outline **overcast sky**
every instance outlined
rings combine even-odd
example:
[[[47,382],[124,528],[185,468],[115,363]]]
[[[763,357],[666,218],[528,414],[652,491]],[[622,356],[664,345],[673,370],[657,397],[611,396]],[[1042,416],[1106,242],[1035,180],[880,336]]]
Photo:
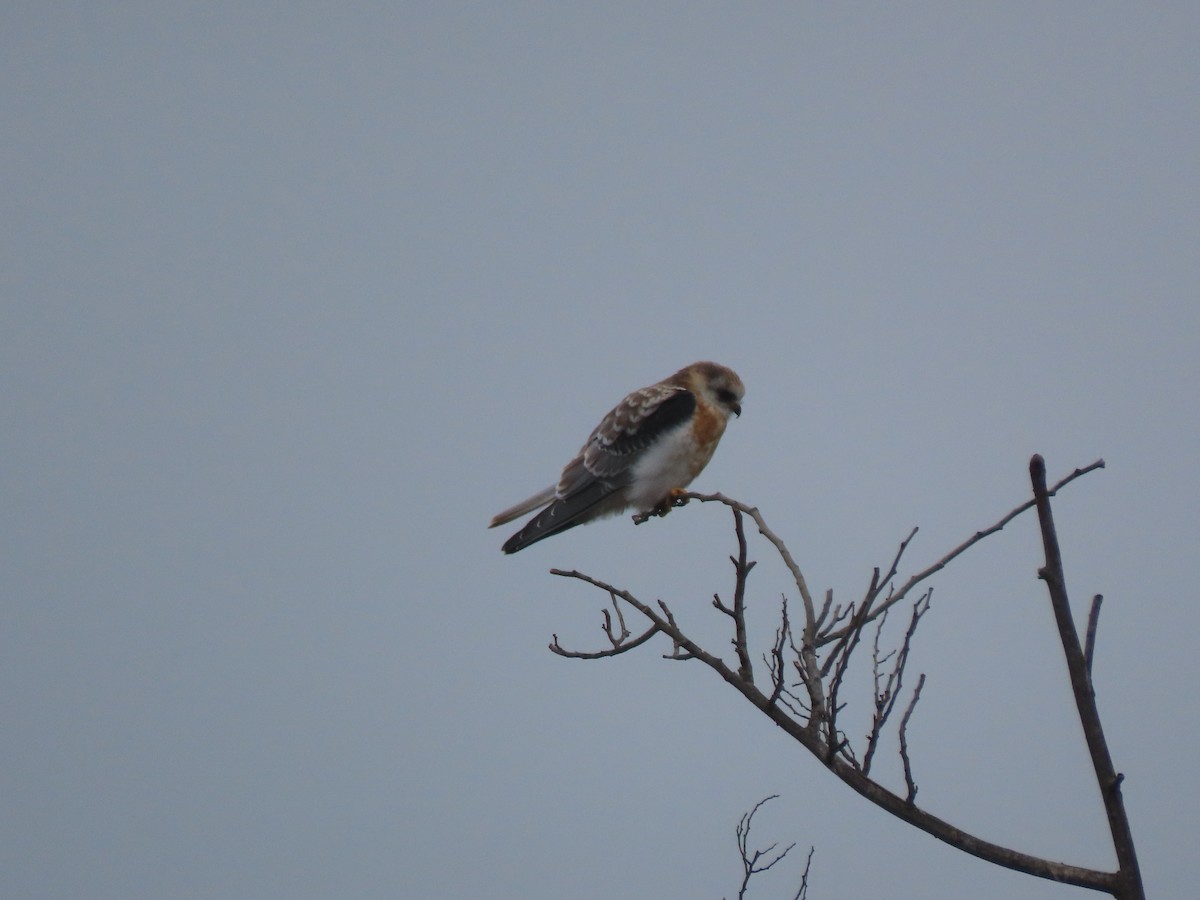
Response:
[[[637,529],[625,517],[589,525],[504,558],[489,516],[551,482],[608,407],[697,358],[733,366],[747,384],[745,411],[696,485],[758,504],[817,590],[852,600],[915,524],[905,576],[1028,498],[1028,457],[1043,452],[1052,479],[1103,456],[1108,465],[1065,489],[1055,505],[1076,614],[1105,594],[1094,681],[1151,896],[1178,897],[1193,889],[1200,818],[1195,688],[1200,430],[1200,5],[1193,3],[818,4],[660,3],[13,3],[0,12],[0,378],[0,896],[18,898],[715,898],[735,896],[741,872],[733,835],[739,815],[770,793],[754,837],[815,848],[811,898],[1063,898],[1093,895],[990,867],[896,821],[851,792],[699,663],[665,661],[662,641],[603,663],[562,660],[546,650],[552,633],[581,650],[601,647],[600,594],[547,573],[574,567],[671,607],[717,653],[729,649],[711,594],[730,591],[728,512],[698,504]],[[1082,866],[1115,864],[1038,567],[1037,523],[1026,515],[939,576],[909,665],[928,679],[909,732],[922,806],[981,837]],[[757,639],[768,639],[786,574],[760,543],[749,593]],[[790,859],[751,896],[791,897],[802,861]],[[861,683],[845,714],[852,738],[867,730],[869,691]],[[878,775],[902,790],[899,764],[887,756]]]

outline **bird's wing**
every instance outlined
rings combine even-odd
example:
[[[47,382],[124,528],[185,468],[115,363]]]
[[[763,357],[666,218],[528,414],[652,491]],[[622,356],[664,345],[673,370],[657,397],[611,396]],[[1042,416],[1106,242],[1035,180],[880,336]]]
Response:
[[[658,384],[632,393],[610,411],[592,433],[578,455],[565,467],[557,487],[557,499],[566,499],[587,489],[596,480],[611,484],[613,490],[627,484],[631,477],[631,471],[643,451],[665,433],[691,419],[696,409],[696,399],[691,391],[673,385]]]
[[[503,545],[504,552],[513,553],[531,544],[588,520],[602,502],[631,482],[633,467],[644,450],[665,433],[691,420],[696,406],[696,398],[689,390],[673,386],[660,384],[633,392],[604,417],[576,457],[565,467],[552,502]]]

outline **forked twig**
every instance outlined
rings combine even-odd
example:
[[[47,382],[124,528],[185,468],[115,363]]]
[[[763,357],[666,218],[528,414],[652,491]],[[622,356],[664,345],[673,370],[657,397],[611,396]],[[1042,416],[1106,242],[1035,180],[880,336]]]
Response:
[[[752,877],[757,874],[768,871],[784,859],[791,850],[796,846],[794,842],[776,854],[777,842],[764,849],[751,851],[749,847],[749,835],[753,818],[762,806],[772,800],[777,799],[778,795],[771,795],[759,801],[748,813],[743,814],[736,829],[737,843],[744,871],[744,876],[738,892],[738,900],[744,900]],[[805,891],[804,884],[807,880],[808,866],[806,865],[801,891]],[[811,862],[811,851],[808,860]]]
[[[634,649],[647,641],[660,631],[658,626],[652,624],[649,629],[637,637],[630,640],[631,633],[627,628],[618,600],[622,599],[621,594],[614,589],[609,591],[613,612],[606,608],[602,610],[604,621],[602,628],[608,638],[611,645],[609,649],[591,652],[567,650],[560,645],[558,635],[554,634],[549,649],[556,654],[567,658],[588,659],[597,659],[615,656]],[[613,618],[614,612],[619,627],[619,631],[613,627]]]

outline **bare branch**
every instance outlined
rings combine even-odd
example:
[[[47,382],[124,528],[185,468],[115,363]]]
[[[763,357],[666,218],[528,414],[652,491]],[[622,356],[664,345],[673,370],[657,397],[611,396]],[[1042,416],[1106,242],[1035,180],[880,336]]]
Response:
[[[850,616],[854,609],[854,604],[844,608],[839,604],[833,607],[832,618],[826,626],[816,634],[821,646],[834,639],[834,630]],[[827,594],[826,611],[832,599],[831,589]],[[838,632],[836,638],[844,637],[844,633]]]
[[[876,578],[873,582],[871,589],[866,597],[872,602],[884,585],[889,585],[896,576],[901,559],[905,551],[918,532],[918,528],[915,525],[908,535],[900,544],[886,575],[881,579]],[[878,569],[875,574],[878,575]]]
[[[807,900],[807,895],[809,878],[813,856],[815,852],[815,846],[810,846],[810,850],[807,856],[799,888],[797,892],[794,896],[793,900]]]
[[[548,648],[556,654],[567,658],[588,659],[597,659],[615,656],[633,650],[648,640],[661,630],[654,624],[645,632],[630,641],[631,632],[627,628],[619,602],[620,594],[614,590],[608,590],[614,612],[606,608],[602,610],[604,621],[602,627],[611,644],[610,649],[590,652],[569,650],[561,646],[556,633]],[[618,628],[613,627],[613,613],[615,613]]]
[[[907,736],[907,729],[909,721],[915,709],[925,682],[925,674],[921,673],[911,699],[901,719],[899,726],[899,742],[900,752],[907,789],[906,801],[910,804],[914,803],[918,788],[914,780],[908,751]]]
[[[735,625],[735,635],[734,644],[739,663],[739,673],[744,680],[753,682],[753,670],[747,644],[747,636],[745,616],[745,593],[746,581],[749,573],[756,563],[747,559],[747,545],[743,522],[743,516],[740,510],[733,508],[733,514],[738,545],[738,556],[733,562],[736,572],[733,609],[732,613]]]
[[[617,599],[614,595],[610,595],[613,605],[620,631],[619,635],[614,633],[612,616],[607,609],[603,610],[604,618],[605,619],[604,630],[610,641],[614,646],[618,645],[631,635],[627,627]]]
[[[550,573],[557,576],[583,581],[620,598],[652,622],[658,630],[671,638],[675,649],[674,653],[663,655],[669,659],[697,659],[719,674],[724,680],[745,694],[747,685],[764,705],[768,699],[754,688],[752,682],[747,683],[719,657],[706,651],[682,632],[666,604],[659,599],[658,603],[661,613],[629,592],[615,587],[603,581],[576,570],[551,569]]]
[[[845,672],[846,659],[856,645],[866,624],[879,619],[915,587],[987,536],[999,530],[1039,501],[1035,490],[1035,500],[1016,508],[989,528],[979,532],[895,590],[890,585],[915,530],[902,543],[886,574],[874,573],[863,603],[835,607],[830,591],[818,615],[801,570],[780,538],[767,526],[759,510],[721,495],[683,494],[678,498],[722,503],[737,512],[751,517],[792,575],[804,606],[804,628],[794,628],[787,619],[786,597],[780,628],[776,631],[770,657],[771,689],[766,694],[747,678],[740,652],[737,669],[688,638],[664,601],[653,605],[578,571],[551,570],[553,574],[580,580],[608,593],[619,614],[618,600],[629,604],[648,620],[653,629],[633,640],[646,640],[659,630],[671,639],[673,650],[666,658],[699,660],[816,757],[845,784],[882,809],[958,849],[992,863],[1043,878],[1113,894],[1121,900],[1138,900],[1142,894],[1124,892],[1126,866],[1118,874],[1085,868],[1033,856],[983,840],[915,806],[917,788],[908,756],[907,729],[925,680],[920,679],[900,723],[901,758],[905,771],[906,793],[903,797],[868,777],[835,723],[840,707],[835,694]],[[904,644],[895,654],[877,655],[879,668],[890,662],[893,671],[883,683],[889,694],[880,715],[890,713],[902,689],[902,677],[910,640],[928,594],[917,601]],[[1070,474],[1047,492],[1043,478],[1041,492],[1047,497],[1078,477],[1104,465],[1100,460]],[[606,616],[605,629],[610,643],[631,644],[626,628],[615,626]],[[1120,775],[1102,784],[1102,790],[1119,798]],[[743,576],[750,570],[739,543],[739,555],[734,563]],[[737,583],[734,604],[726,608],[717,597],[716,607],[736,620]],[[789,685],[786,675],[788,663],[795,668],[800,681]],[[822,665],[817,649],[832,644]],[[825,679],[833,673],[827,700]],[[774,853],[774,847],[760,853]]]
[[[838,703],[838,694],[853,652],[860,640],[863,628],[868,620],[869,608],[865,605],[852,615],[845,638],[836,645],[829,655],[822,670],[823,674],[828,672],[831,664],[834,670],[827,689],[828,700],[826,714],[827,753],[831,756],[847,746],[846,742],[840,738],[836,720],[841,707]]]
[[[863,759],[863,773],[869,774],[874,755],[882,729],[890,712],[891,685],[896,673],[891,673],[881,689],[881,665],[890,657],[891,653],[881,657],[880,652],[880,640],[888,615],[886,611],[877,620],[872,649],[872,668],[874,692],[874,710],[871,729],[867,737],[867,746]]]
[[[774,546],[792,575],[805,606],[807,623],[815,623],[816,617],[814,605],[804,576],[784,543],[767,525],[758,509],[747,505],[719,493],[707,495],[687,491],[683,496],[688,499],[695,499],[701,502],[718,502],[749,515],[755,522],[761,534]]]
[[[952,550],[932,565],[910,577],[899,589],[890,594],[884,603],[877,607],[874,615],[879,615],[903,599],[917,585],[943,569],[952,561],[983,539],[1001,530],[1019,515],[1035,506],[1035,501],[1030,500],[1013,509],[994,524],[978,532]],[[1104,468],[1105,464],[1102,458],[1084,467],[1078,468],[1058,482],[1047,492],[1048,496],[1054,496],[1060,489],[1081,476],[1097,469]],[[821,644],[838,639],[842,636],[843,629],[827,632],[821,635]]]
[[[671,653],[663,655],[665,659],[684,661],[695,658],[694,654],[683,647],[681,640],[682,635],[672,612],[665,602],[659,598],[657,602],[664,615],[669,626],[667,633],[671,635],[673,640],[673,648]]]
[[[770,795],[757,803],[750,811],[742,816],[736,829],[737,842],[744,870],[744,877],[738,893],[739,900],[744,900],[752,876],[770,869],[785,858],[795,844],[794,842],[772,857],[778,842],[764,849],[751,852],[749,848],[749,834],[753,818],[760,808],[770,800],[777,799],[778,795]],[[759,864],[765,857],[770,857],[766,862]],[[807,865],[804,879],[807,880]]]
[[[1119,865],[1117,890],[1112,893],[1120,900],[1145,900],[1140,871],[1121,791],[1121,777],[1115,771],[1100,720],[1086,658],[1079,642],[1066,589],[1064,570],[1045,480],[1045,463],[1040,455],[1035,454],[1030,461],[1030,474],[1042,537],[1046,563],[1038,572],[1038,577],[1046,584],[1067,663],[1073,694],[1104,804]]]
[[[884,682],[882,691],[879,687],[879,677],[878,667],[882,661],[878,658],[878,637],[887,615],[886,611],[881,617],[877,629],[874,659],[876,692],[875,697],[875,714],[863,764],[865,774],[869,773],[870,763],[883,728],[891,714],[902,689],[904,672],[909,657],[912,639],[921,618],[929,609],[932,591],[931,587],[914,604],[909,624],[891,669]]]
[[[590,652],[569,650],[561,646],[557,634],[553,634],[553,641],[548,645],[551,651],[562,657],[589,660],[616,656],[634,649],[647,641],[660,631],[657,626],[652,626],[645,632],[636,638],[609,649]]]
[[[771,704],[776,703],[783,692],[786,678],[786,665],[783,653],[784,647],[791,641],[791,632],[786,595],[782,595],[780,626],[776,629],[776,634],[768,664],[772,682],[772,693],[770,699]]]
[[[1104,597],[1100,594],[1095,594],[1089,613],[1085,641],[1084,653],[1086,666],[1089,679],[1091,675],[1100,610]]]
[[[819,634],[825,621],[829,613],[833,602],[833,593],[832,589],[827,589],[824,602],[821,610],[814,624],[814,631]]]
[[[862,774],[860,767],[852,761],[828,753],[823,732],[812,726],[823,721],[810,711],[807,724],[803,724],[785,690],[776,705],[751,682],[747,682],[721,660],[703,650],[654,609],[627,592],[580,572],[553,569],[551,574],[580,580],[619,597],[635,608],[694,657],[712,669],[785,732],[823,762],[830,771],[852,789],[884,810],[952,846],[991,863],[1039,877],[1111,893],[1116,880],[1114,874],[1061,863],[1023,853],[978,838],[925,811]]]

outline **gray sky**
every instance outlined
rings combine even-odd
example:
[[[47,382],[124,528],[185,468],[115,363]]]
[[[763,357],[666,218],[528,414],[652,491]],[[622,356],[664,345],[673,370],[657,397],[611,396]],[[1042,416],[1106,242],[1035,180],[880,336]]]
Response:
[[[736,820],[763,795],[781,794],[755,823],[760,840],[814,844],[813,897],[1062,898],[1085,893],[993,869],[891,819],[851,793],[699,664],[664,662],[661,643],[603,664],[560,660],[545,649],[552,632],[578,648],[599,647],[599,595],[547,575],[549,567],[578,568],[671,606],[714,650],[728,646],[708,599],[730,589],[728,515],[697,505],[639,529],[623,518],[580,528],[505,559],[488,517],[551,481],[601,415],[625,393],[704,357],[735,367],[749,388],[744,413],[697,484],[759,505],[819,590],[850,600],[916,524],[906,575],[1026,499],[1029,454],[1045,453],[1052,479],[1103,455],[1109,466],[1068,488],[1056,506],[1075,606],[1105,593],[1095,683],[1151,895],[1178,896],[1194,885],[1197,808],[1195,666],[1200,354],[1200,131],[1197,4],[347,4],[13,4],[0,12],[3,214],[0,218],[3,534],[0,573],[0,895],[25,898],[386,897],[723,897],[737,893]],[[1042,585],[1035,522],[1025,517],[935,580],[934,606],[917,636],[912,667],[929,678],[910,730],[922,805],[983,837],[1077,864],[1108,868],[1113,859]],[[768,636],[785,575],[761,546],[751,596],[759,637]],[[754,896],[787,897],[798,860]],[[865,689],[847,712],[866,728]]]

